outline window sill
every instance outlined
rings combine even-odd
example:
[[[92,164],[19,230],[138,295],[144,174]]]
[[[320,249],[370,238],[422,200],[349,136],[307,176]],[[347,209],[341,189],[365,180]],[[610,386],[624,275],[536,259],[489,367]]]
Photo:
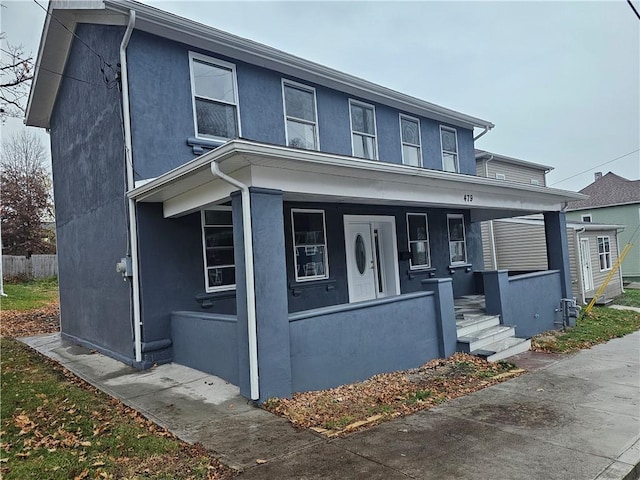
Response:
[[[225,299],[234,298],[236,294],[235,288],[232,289],[212,292],[206,292],[198,294],[195,297],[196,302],[200,303],[201,308],[210,308],[214,305],[215,301],[223,300]]]
[[[458,264],[449,264],[448,269],[450,274],[455,274],[456,270],[464,268],[466,273],[468,273],[472,271],[472,264],[468,263],[462,263]]]
[[[417,278],[423,276],[427,276],[431,278],[436,277],[436,268],[430,267],[425,268],[407,270],[407,275],[409,279]]]
[[[196,137],[187,137],[187,144],[192,147],[193,153],[199,155],[205,153],[205,149],[210,150],[214,149],[222,145],[227,142],[224,140],[218,140],[208,139]]]
[[[336,281],[329,279],[324,279],[320,280],[313,280],[302,282],[290,282],[288,287],[294,297],[300,296],[303,290],[311,288],[315,288],[322,287],[328,292],[335,289],[335,285]]]

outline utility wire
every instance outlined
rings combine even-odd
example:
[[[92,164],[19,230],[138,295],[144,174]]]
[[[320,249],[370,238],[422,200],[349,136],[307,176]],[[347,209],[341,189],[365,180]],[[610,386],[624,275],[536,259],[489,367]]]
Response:
[[[597,168],[613,162],[620,159],[640,151],[640,149],[636,149],[632,151],[620,156],[602,163],[594,166],[588,169],[570,176],[550,184],[549,186],[556,185],[565,181],[571,179],[575,177],[591,171]]]
[[[38,65],[36,68],[38,70],[42,70],[52,74],[57,75],[61,77],[66,78],[94,86],[101,86],[101,84],[95,83],[85,80],[68,75],[53,71],[46,68]]]
[[[627,0],[627,2],[635,14],[638,18],[640,21],[640,14],[636,8],[634,6],[631,1],[632,0]]]

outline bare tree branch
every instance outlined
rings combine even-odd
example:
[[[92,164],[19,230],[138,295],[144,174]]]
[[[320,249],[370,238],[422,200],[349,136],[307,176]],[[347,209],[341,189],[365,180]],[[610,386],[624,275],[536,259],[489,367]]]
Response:
[[[7,44],[7,48],[2,50],[2,59],[0,62],[0,121],[4,122],[7,117],[15,117],[20,118],[24,116],[25,110],[25,105],[34,71],[33,56],[25,54],[23,47]]]

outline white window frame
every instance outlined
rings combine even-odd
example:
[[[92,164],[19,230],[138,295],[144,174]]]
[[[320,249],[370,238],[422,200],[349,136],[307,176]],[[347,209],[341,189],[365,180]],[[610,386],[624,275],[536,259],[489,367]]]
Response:
[[[233,230],[233,224],[229,225],[210,225],[206,224],[206,220],[205,211],[232,211],[232,207],[228,206],[213,206],[205,209],[201,210],[201,232],[202,236],[203,258],[205,289],[207,293],[222,291],[234,290],[236,288],[236,284],[234,284],[209,287],[209,277],[208,272],[210,268],[226,268],[233,267],[235,271],[235,263],[232,265],[222,265],[214,267],[209,267],[207,263],[207,251],[205,229],[207,228],[224,227],[226,228],[231,227]]]
[[[457,133],[457,129],[450,127],[445,126],[440,124],[440,135],[441,157],[441,163],[443,171],[450,171],[444,169],[444,153],[451,154],[455,154],[455,172],[450,172],[451,173],[460,173],[459,153],[459,149]],[[456,152],[449,151],[445,151],[443,147],[442,136],[442,131],[444,130],[449,131],[454,133],[455,135],[456,148]]]
[[[426,213],[407,212],[406,215],[407,240],[407,244],[409,249],[410,256],[409,261],[410,270],[419,270],[431,268],[430,243],[429,234],[429,230],[428,217]],[[417,216],[424,217],[425,225],[426,236],[426,240],[415,240],[411,241],[409,226],[409,216]],[[411,255],[411,243],[417,243],[424,242],[426,241],[427,247],[426,251],[427,255],[427,263],[419,265],[413,265]]]
[[[466,231],[464,215],[462,214],[447,214],[447,227],[448,241],[449,255],[450,265],[464,265],[468,264],[468,253],[466,239]],[[462,220],[462,228],[464,248],[465,257],[463,261],[459,261],[453,262],[452,257],[451,242],[452,242],[450,235],[449,220],[454,218]],[[460,242],[458,239],[454,242]]]
[[[593,222],[591,214],[582,214],[581,217],[581,221],[587,223],[591,223]]]
[[[319,150],[320,148],[317,101],[316,88],[283,78],[281,81],[282,95],[285,135],[285,142],[288,147],[289,145],[289,134],[287,126],[287,121],[289,120],[303,124],[314,126],[314,141],[315,145],[313,150]],[[286,103],[285,88],[287,85],[300,90],[307,91],[313,95],[314,111],[315,122],[310,122],[307,120],[287,115]]]
[[[506,180],[506,175],[503,173],[496,173],[495,176],[496,179],[499,180]]]
[[[235,106],[236,111],[237,132],[239,138],[242,136],[240,110],[238,96],[238,90],[236,68],[235,64],[190,51],[189,56],[190,82],[191,88],[192,108],[195,136],[200,139],[213,140],[217,140],[223,143],[231,139],[212,135],[200,134],[198,128],[196,109],[196,98],[195,79],[193,69],[194,60],[196,60],[219,67],[231,70],[234,92],[234,103],[227,102],[222,100],[201,96],[197,97],[222,104]]]
[[[354,135],[366,136],[374,139],[374,146],[375,152],[374,158],[368,159],[366,160],[379,160],[379,152],[377,138],[377,122],[376,115],[375,106],[358,100],[353,99],[349,99],[349,115],[351,135],[352,151],[352,156],[356,157],[355,156],[355,147],[353,139]],[[356,132],[353,130],[352,113],[351,105],[354,105],[366,108],[370,108],[373,112],[373,118],[374,132],[373,136],[369,134],[362,132]],[[363,157],[357,157],[360,158],[365,158]]]
[[[540,186],[540,181],[537,179],[531,179],[530,182],[531,185]]]
[[[607,271],[612,269],[612,265],[611,242],[609,236],[597,236],[597,245],[600,271]],[[604,249],[605,243],[604,244],[605,238],[607,243],[608,249],[601,252],[600,250],[601,240],[602,240],[603,249]],[[605,268],[602,268],[603,262],[603,258],[604,260]]]
[[[328,250],[326,228],[326,217],[325,210],[318,209],[291,208],[291,229],[293,253],[293,265],[296,282],[303,282],[327,279],[329,278],[329,273]],[[297,249],[295,234],[295,226],[294,213],[322,213],[323,229],[323,244],[317,244],[317,246],[324,246],[324,275],[300,276],[298,274],[298,265],[296,257]],[[310,248],[305,245],[301,245],[301,247]]]
[[[404,145],[417,148],[418,152],[419,163],[418,167],[423,167],[422,147],[421,134],[421,124],[419,118],[400,113],[399,116],[400,133],[401,145],[401,150],[402,160],[403,164],[408,165],[405,160],[404,155]],[[403,137],[403,133],[402,124],[403,119],[413,122],[417,122],[418,130],[418,138],[419,144],[414,144],[404,141]]]

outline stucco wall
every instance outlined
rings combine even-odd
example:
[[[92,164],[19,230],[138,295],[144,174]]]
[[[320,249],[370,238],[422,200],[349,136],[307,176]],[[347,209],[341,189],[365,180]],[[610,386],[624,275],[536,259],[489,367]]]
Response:
[[[349,113],[349,99],[369,101],[260,67],[235,60],[216,53],[193,48],[139,31],[134,31],[128,49],[133,145],[137,179],[151,178],[187,162],[196,156],[187,144],[187,138],[195,135],[192,105],[188,54],[190,50],[236,64],[241,130],[241,137],[261,142],[285,145],[285,134],[281,80],[285,78],[316,88],[316,95],[320,151],[345,155],[352,155]],[[393,163],[402,163],[399,115],[402,111],[377,103],[373,103],[376,110],[377,141],[380,160]],[[439,122],[421,117],[423,167],[441,170],[442,165]],[[472,130],[457,128],[460,173],[475,175],[475,166]]]
[[[120,108],[120,94],[118,88],[108,89],[104,83],[99,60],[86,46],[75,40],[72,46],[52,116],[50,134],[54,192],[56,203],[56,220],[62,332],[130,363],[133,355],[132,327],[130,312],[130,282],[124,282],[121,274],[115,271],[115,265],[127,252],[127,220],[124,197],[125,187],[124,151]],[[79,23],[76,33],[83,41],[102,54],[106,61],[115,66],[118,61],[118,49],[125,28],[108,26],[90,26]]]
[[[437,321],[433,293],[416,293],[411,295],[391,298],[382,301],[366,302],[339,307],[332,311],[323,310],[321,314],[316,316],[313,311],[290,315],[291,369],[293,392],[328,388],[365,379],[374,374],[416,367],[439,355]]]

